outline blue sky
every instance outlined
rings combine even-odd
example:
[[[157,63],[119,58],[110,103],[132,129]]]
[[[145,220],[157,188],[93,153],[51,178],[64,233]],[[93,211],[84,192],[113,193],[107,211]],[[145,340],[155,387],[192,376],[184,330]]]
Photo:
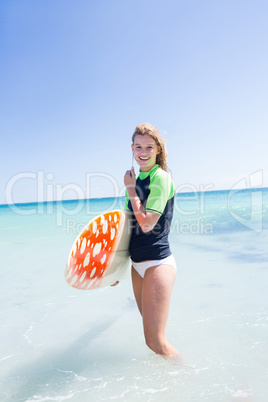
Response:
[[[38,201],[62,198],[117,196],[123,194],[123,174],[131,165],[131,136],[136,125],[142,122],[149,122],[157,126],[167,141],[169,164],[177,191],[214,190],[259,185],[268,186],[267,150],[268,146],[268,24],[268,2],[264,0],[162,0],[86,0],[0,0],[0,77],[1,81],[0,102],[1,158],[0,203]]]

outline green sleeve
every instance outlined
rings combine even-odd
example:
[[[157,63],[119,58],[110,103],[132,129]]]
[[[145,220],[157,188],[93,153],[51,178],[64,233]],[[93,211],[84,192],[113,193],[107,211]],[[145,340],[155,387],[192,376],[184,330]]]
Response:
[[[163,171],[159,172],[153,177],[149,186],[150,192],[146,205],[146,211],[150,211],[155,212],[161,215],[165,209],[167,201],[174,196],[175,191],[173,182],[169,174]]]
[[[125,192],[125,202],[124,209],[129,211],[128,204],[129,200],[129,196],[127,190]]]

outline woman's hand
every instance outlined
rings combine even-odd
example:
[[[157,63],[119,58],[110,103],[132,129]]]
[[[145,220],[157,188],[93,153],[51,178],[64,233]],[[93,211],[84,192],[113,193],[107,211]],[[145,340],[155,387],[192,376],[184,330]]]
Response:
[[[124,177],[124,183],[126,188],[129,194],[131,191],[135,191],[136,182],[136,178],[135,174],[134,167],[132,167],[131,170],[127,170]]]
[[[132,207],[135,216],[139,225],[144,233],[151,231],[153,229],[160,217],[160,214],[153,212],[149,211],[145,211],[145,210],[136,192],[135,185],[136,187],[136,179],[135,174],[134,167],[133,167],[125,173],[124,179],[124,183],[128,192],[129,197]]]

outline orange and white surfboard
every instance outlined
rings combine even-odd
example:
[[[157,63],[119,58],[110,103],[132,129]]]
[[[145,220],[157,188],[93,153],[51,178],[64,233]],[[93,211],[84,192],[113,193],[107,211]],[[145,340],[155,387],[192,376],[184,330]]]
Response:
[[[120,210],[110,211],[95,218],[89,222],[77,238],[71,249],[65,274],[66,281],[73,287],[79,289],[94,289],[111,285],[127,277],[130,273],[130,260],[128,251],[131,231],[129,215],[126,211]]]

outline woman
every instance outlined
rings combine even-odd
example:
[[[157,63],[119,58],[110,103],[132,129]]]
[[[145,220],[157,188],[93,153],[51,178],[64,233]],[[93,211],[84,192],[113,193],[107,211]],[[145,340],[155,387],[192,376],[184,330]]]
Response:
[[[169,247],[168,236],[173,213],[174,197],[174,185],[167,171],[167,156],[163,140],[157,129],[149,124],[140,124],[136,128],[132,138],[132,150],[136,161],[141,168],[136,180],[134,169],[128,170],[124,177],[124,183],[126,187],[126,195],[125,208],[132,212],[132,231],[129,249],[132,262],[132,280],[134,293],[139,310],[142,316],[146,345],[156,353],[165,356],[179,355],[178,351],[168,342],[164,333],[168,318],[171,295],[176,276],[176,264]]]

